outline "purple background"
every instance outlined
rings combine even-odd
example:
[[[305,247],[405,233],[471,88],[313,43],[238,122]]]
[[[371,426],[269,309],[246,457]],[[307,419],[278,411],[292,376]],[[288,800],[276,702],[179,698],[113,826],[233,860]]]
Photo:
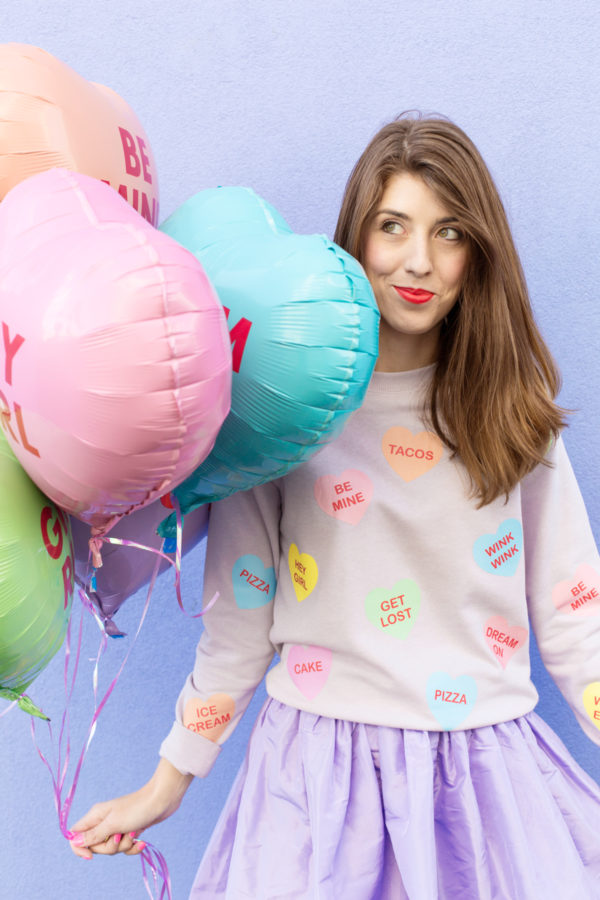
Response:
[[[595,0],[547,0],[464,1],[450,5],[432,0],[345,2],[338,0],[252,0],[196,0],[188,2],[109,0],[96,4],[5,0],[0,11],[0,39],[38,44],[91,80],[109,84],[129,102],[144,124],[157,158],[163,218],[200,188],[232,184],[249,185],[279,209],[297,231],[332,233],[346,178],[367,141],[383,123],[409,107],[446,113],[465,129],[481,149],[502,192],[526,272],[537,317],[564,375],[563,405],[578,410],[565,437],[598,540],[600,533],[598,469],[600,386],[598,285],[600,281],[598,171],[600,71],[596,61],[600,27]],[[154,771],[159,743],[170,726],[174,701],[189,666],[201,626],[179,613],[169,573],[161,577],[146,624],[115,693],[102,716],[83,772],[71,822],[96,801],[133,790]],[[123,857],[82,862],[71,854],[57,828],[49,777],[32,746],[27,717],[16,711],[0,721],[1,759],[0,898],[53,898],[67,900],[146,897],[138,861]],[[151,837],[170,863],[175,900],[186,897],[198,862],[240,760],[262,693],[225,749],[210,779],[193,784],[177,816],[152,830]],[[543,698],[537,710],[552,724],[582,765],[600,781],[600,752],[583,734],[534,654],[535,679]],[[57,718],[61,707],[62,657],[58,657],[30,689],[33,697]],[[184,566],[184,591],[189,605],[196,603],[201,589],[203,550],[200,545]],[[90,684],[98,632],[90,622],[82,656],[80,683]],[[91,702],[81,694],[73,705],[73,747],[80,748]],[[117,621],[133,635],[144,598],[137,595],[125,604]],[[103,669],[105,682],[113,675],[130,639],[111,643]]]

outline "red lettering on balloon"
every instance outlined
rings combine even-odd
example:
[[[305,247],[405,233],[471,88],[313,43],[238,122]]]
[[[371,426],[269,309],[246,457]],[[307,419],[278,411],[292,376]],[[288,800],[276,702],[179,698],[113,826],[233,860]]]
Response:
[[[150,199],[142,190],[141,195],[142,201],[140,210],[139,203],[140,192],[136,189],[132,189],[132,197],[131,204],[135,210],[139,213],[151,224],[156,227],[158,225],[159,207],[155,198],[152,198],[152,209],[150,209]],[[129,202],[128,187],[124,184],[120,184],[117,189],[121,197],[127,202]],[[102,179],[102,182],[110,186],[110,180]]]
[[[0,391],[0,425],[4,431],[10,433],[11,436],[15,443],[20,443],[13,431],[10,423],[11,417],[10,407],[6,398],[2,391]]]
[[[15,402],[14,405],[14,412],[21,441],[23,448],[35,456],[40,457],[40,454],[38,449],[29,443],[26,433],[22,415],[22,411],[20,405]]]
[[[64,532],[66,537],[69,533],[69,521],[67,513],[61,508],[57,507],[56,509],[57,515],[63,527]]]
[[[141,172],[141,164],[138,156],[135,142],[133,137],[125,128],[119,127],[125,162],[125,168],[128,175],[139,176]]]
[[[152,213],[150,209],[148,197],[145,192],[142,192],[141,197],[142,197],[141,214],[148,222],[152,223]]]
[[[12,340],[10,339],[9,328],[5,322],[2,322],[2,329],[5,354],[5,380],[7,384],[12,385],[12,365],[15,355],[24,343],[25,338],[17,333]]]
[[[52,532],[56,539],[56,543],[52,542],[48,528],[49,523],[53,516],[54,512],[50,506],[46,506],[42,508],[40,521],[42,537],[47,551],[51,558],[56,560],[61,556],[63,548],[63,535],[60,520],[58,516],[52,528]]]
[[[72,558],[68,554],[63,564],[62,568],[64,591],[64,609],[66,609],[73,590],[73,569]]]
[[[229,330],[230,340],[232,347],[232,367],[234,372],[239,372],[243,355],[250,330],[252,326],[252,322],[242,316],[233,328]],[[224,306],[223,308],[227,319],[229,319],[230,309]]]
[[[137,141],[139,149],[140,156],[142,163],[142,167],[144,180],[148,183],[152,183],[151,173],[149,168],[150,164],[150,160],[145,151],[145,143],[141,137],[137,136]]]

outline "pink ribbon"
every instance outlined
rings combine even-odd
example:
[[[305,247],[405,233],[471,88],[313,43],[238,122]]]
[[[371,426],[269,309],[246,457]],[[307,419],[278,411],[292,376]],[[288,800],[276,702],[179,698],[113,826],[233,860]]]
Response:
[[[14,701],[9,703],[9,704],[5,709],[0,712],[0,719],[9,713],[13,708],[17,706],[17,702],[16,700]]]
[[[177,534],[176,557],[174,561],[163,552],[131,541],[96,534],[90,540],[90,551],[95,567],[98,560],[102,564],[100,552],[103,541],[155,552],[157,559],[136,633],[116,675],[111,682],[102,699],[98,702],[98,678],[100,663],[107,646],[108,638],[105,628],[86,590],[79,584],[78,593],[82,604],[72,672],[69,673],[72,650],[71,631],[73,619],[69,621],[65,642],[64,686],[65,690],[65,707],[62,715],[58,744],[58,756],[54,770],[43,754],[36,739],[35,720],[31,719],[32,738],[38,754],[50,773],[53,785],[54,797],[61,832],[68,841],[75,837],[67,824],[83,764],[96,729],[99,716],[115,687],[137,640],[146,616],[162,558],[167,560],[176,570],[175,586],[180,610],[193,619],[203,615],[214,605],[219,595],[217,591],[202,611],[193,615],[185,610],[181,597],[180,573],[182,552],[182,519],[179,505],[173,497],[177,518]],[[71,756],[70,720],[70,706],[79,665],[82,641],[84,609],[93,616],[101,631],[101,639],[95,661],[92,679],[94,700],[94,710],[70,787],[65,785]],[[172,900],[170,876],[165,858],[156,847],[147,842],[140,856],[144,883],[149,896],[155,900]],[[50,744],[54,748],[52,727],[48,721]]]
[[[189,613],[184,607],[181,592],[181,571],[183,520],[179,503],[175,495],[171,494],[171,501],[175,510],[177,527],[176,534],[175,561],[163,551],[164,539],[160,550],[129,540],[112,537],[97,532],[96,529],[92,529],[92,536],[89,541],[90,556],[95,569],[102,567],[101,548],[103,543],[109,543],[122,546],[128,546],[154,553],[175,568],[175,588],[178,604],[182,612],[190,618],[194,619],[202,616],[211,609],[219,596],[218,592],[214,595],[204,609],[195,614]],[[92,584],[96,576],[92,573]],[[96,590],[94,585],[91,590]]]
[[[78,592],[82,605],[74,662],[70,675],[69,670],[71,658],[71,632],[72,618],[69,622],[65,643],[65,662],[64,671],[65,703],[58,742],[58,758],[54,770],[40,749],[36,738],[35,721],[31,719],[32,738],[38,754],[50,773],[53,785],[55,803],[61,832],[68,841],[76,835],[68,828],[67,823],[83,764],[96,729],[98,718],[120,677],[140,632],[148,610],[160,563],[157,559],[138,627],[130,647],[116,675],[111,682],[102,699],[98,703],[98,678],[100,662],[109,641],[101,621],[86,592],[79,587]],[[93,674],[94,711],[83,747],[78,760],[72,782],[63,800],[65,785],[71,754],[71,747],[69,723],[71,701],[79,665],[82,641],[84,609],[92,614],[101,631],[101,640],[96,657]],[[170,878],[166,861],[158,849],[147,843],[140,856],[144,883],[151,898],[172,900]],[[54,745],[52,727],[48,721],[50,743]],[[148,873],[152,876],[154,892],[149,880]]]

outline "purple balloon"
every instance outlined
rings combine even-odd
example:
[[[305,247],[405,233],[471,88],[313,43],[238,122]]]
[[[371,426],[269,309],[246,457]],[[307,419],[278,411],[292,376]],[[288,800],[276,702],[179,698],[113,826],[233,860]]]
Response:
[[[103,620],[107,634],[116,637],[123,634],[114,622],[113,617],[125,600],[150,581],[155,568],[157,558],[155,554],[134,547],[105,543],[101,546],[102,566],[96,570],[96,591],[88,591]],[[132,541],[157,550],[161,548],[163,539],[155,531],[169,511],[159,500],[149,505],[123,516],[106,536]],[[75,555],[75,572],[77,580],[87,588],[93,570],[89,551],[90,525],[70,516],[72,529]],[[182,550],[185,554],[207,535],[209,508],[208,504],[197,508],[185,516],[184,522]],[[161,560],[160,572],[170,567],[168,562]]]

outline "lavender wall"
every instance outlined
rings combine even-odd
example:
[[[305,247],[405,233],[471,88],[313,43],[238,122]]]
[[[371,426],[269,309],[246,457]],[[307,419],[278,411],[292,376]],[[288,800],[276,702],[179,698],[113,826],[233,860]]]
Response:
[[[600,70],[596,64],[600,29],[596,0],[463,1],[450,5],[432,0],[346,0],[275,0],[107,1],[95,4],[5,0],[0,11],[0,40],[38,44],[90,79],[108,84],[128,100],[145,125],[156,155],[161,184],[163,218],[196,190],[221,184],[248,184],[274,204],[299,232],[332,232],[346,176],[369,137],[386,121],[408,107],[445,113],[466,129],[482,151],[500,187],[523,260],[539,322],[564,374],[563,404],[578,410],[565,437],[597,535],[600,539],[600,486],[597,479],[600,405],[598,198],[598,148],[600,141]],[[145,897],[138,861],[122,857],[82,862],[71,855],[57,829],[48,775],[32,747],[26,716],[14,712],[0,722],[1,759],[0,898],[104,899]],[[150,615],[116,692],[104,712],[81,779],[72,821],[94,801],[132,790],[152,773],[160,740],[170,725],[172,706],[201,627],[178,612],[168,574],[154,593]],[[197,863],[241,757],[252,718],[252,709],[207,782],[195,782],[176,818],[154,828],[151,838],[169,859],[175,900],[186,897]],[[600,781],[600,753],[580,730],[534,655],[535,678],[544,695],[538,711],[549,720],[584,767]],[[61,660],[56,660],[32,687],[31,694],[49,710],[60,710]],[[185,594],[192,603],[200,589],[203,547],[185,565]],[[81,681],[89,682],[98,634],[92,626],[83,645]],[[83,697],[78,698],[73,711],[74,744],[79,748],[89,712]],[[143,598],[129,599],[118,622],[133,634]],[[114,672],[129,639],[110,643],[104,672]]]

